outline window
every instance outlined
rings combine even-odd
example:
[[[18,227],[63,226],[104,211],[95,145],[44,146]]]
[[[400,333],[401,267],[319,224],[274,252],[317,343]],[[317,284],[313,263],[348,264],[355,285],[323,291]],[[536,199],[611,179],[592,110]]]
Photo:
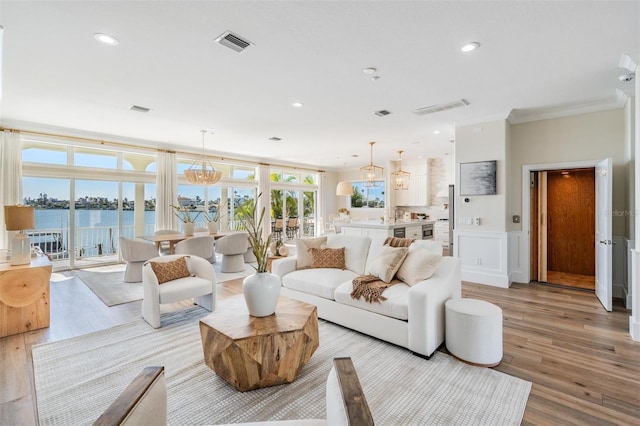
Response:
[[[24,146],[22,152],[22,161],[25,162],[41,163],[61,165],[67,165],[67,146],[56,144],[35,142],[28,140],[24,140]]]
[[[352,208],[385,208],[385,183],[384,181],[380,187],[366,187],[362,181],[355,182],[352,182],[352,188],[353,192],[350,198],[351,199],[350,204]]]

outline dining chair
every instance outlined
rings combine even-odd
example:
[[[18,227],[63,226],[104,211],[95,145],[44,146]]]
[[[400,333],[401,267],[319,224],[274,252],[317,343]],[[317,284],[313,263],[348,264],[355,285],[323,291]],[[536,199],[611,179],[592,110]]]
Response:
[[[298,232],[299,228],[298,223],[298,217],[292,217],[288,218],[286,229],[286,233],[288,238],[293,239],[295,235],[297,237]]]
[[[161,242],[159,250],[159,254],[164,255],[170,254],[170,243],[168,242]],[[157,230],[152,234],[155,235],[160,235],[179,234],[180,232],[176,230],[166,229],[159,229],[161,230]]]
[[[142,270],[144,262],[159,255],[155,245],[142,241],[129,239],[121,236],[119,239],[119,248],[122,259],[127,262],[124,277],[124,282],[138,282],[142,281]]]
[[[216,263],[214,244],[216,239],[212,236],[207,235],[205,236],[195,236],[184,240],[177,243],[174,248],[174,254],[185,254],[198,256],[207,260],[211,263]]]

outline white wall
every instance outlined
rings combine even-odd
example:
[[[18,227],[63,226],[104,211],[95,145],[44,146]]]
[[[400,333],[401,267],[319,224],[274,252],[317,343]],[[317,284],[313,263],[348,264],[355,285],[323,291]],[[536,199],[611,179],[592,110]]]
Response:
[[[456,194],[455,198],[456,218],[456,228],[463,231],[502,232],[506,230],[505,206],[507,197],[506,188],[508,176],[506,172],[508,159],[506,157],[507,131],[508,123],[504,120],[456,128],[456,153],[455,157],[456,171]],[[482,161],[486,160],[497,160],[497,195],[469,196],[459,196],[459,163]],[[480,218],[481,225],[461,223],[463,218]],[[469,198],[469,202],[464,202],[465,198]]]
[[[624,108],[599,112],[513,125],[511,127],[511,149],[509,179],[511,183],[508,210],[510,216],[514,214],[522,215],[522,164],[556,163],[589,160],[599,160],[609,157],[613,158],[613,211],[620,212],[620,216],[613,215],[613,235],[629,237],[624,214],[628,207],[625,201],[627,169],[625,158],[625,115]],[[522,224],[510,224],[510,230],[522,230]]]
[[[509,236],[506,231],[507,182],[509,178],[507,170],[510,131],[506,120],[489,122],[456,128],[455,165],[456,172],[455,211],[456,221],[454,233],[454,256],[460,258],[463,280],[507,288],[509,284]],[[459,196],[459,163],[482,161],[497,160],[497,194],[480,196]],[[480,225],[474,223],[475,217],[480,219]],[[471,219],[471,224],[465,222],[465,219]],[[463,202],[466,197],[469,202]]]

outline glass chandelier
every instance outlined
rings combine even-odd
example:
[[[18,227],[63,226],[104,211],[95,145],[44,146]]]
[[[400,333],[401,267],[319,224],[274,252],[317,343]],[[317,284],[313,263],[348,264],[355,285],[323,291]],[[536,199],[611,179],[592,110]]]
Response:
[[[407,190],[409,186],[410,173],[406,171],[402,170],[401,156],[403,152],[402,150],[397,151],[399,155],[398,164],[398,170],[391,173],[392,176],[394,189],[399,190]]]
[[[183,172],[189,183],[203,185],[211,185],[216,183],[221,180],[222,174],[220,171],[216,171],[212,164],[207,159],[204,152],[204,139],[206,130],[201,130],[202,134],[202,156],[200,160],[196,160],[188,169]]]
[[[376,143],[373,141],[369,143],[371,152],[370,155],[370,163],[368,166],[364,166],[360,168],[361,177],[363,182],[363,187],[381,187],[383,183],[383,174],[384,168],[373,164],[373,145]]]

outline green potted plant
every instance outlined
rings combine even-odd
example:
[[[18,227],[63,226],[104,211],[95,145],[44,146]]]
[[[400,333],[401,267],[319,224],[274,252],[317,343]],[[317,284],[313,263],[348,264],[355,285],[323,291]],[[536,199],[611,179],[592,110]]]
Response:
[[[261,317],[272,315],[275,311],[280,291],[280,281],[279,277],[267,271],[267,263],[269,255],[269,249],[271,242],[271,234],[265,239],[263,235],[263,224],[266,209],[263,207],[259,215],[256,214],[256,205],[261,195],[260,193],[255,201],[251,200],[239,205],[239,220],[247,233],[250,247],[256,259],[257,264],[254,268],[256,273],[247,277],[243,281],[243,292],[250,316]]]
[[[198,218],[202,211],[196,210],[195,206],[190,205],[188,206],[179,205],[171,205],[177,218],[183,222],[184,236],[192,236],[194,233],[195,225],[194,221]],[[191,215],[195,212],[195,216]]]

